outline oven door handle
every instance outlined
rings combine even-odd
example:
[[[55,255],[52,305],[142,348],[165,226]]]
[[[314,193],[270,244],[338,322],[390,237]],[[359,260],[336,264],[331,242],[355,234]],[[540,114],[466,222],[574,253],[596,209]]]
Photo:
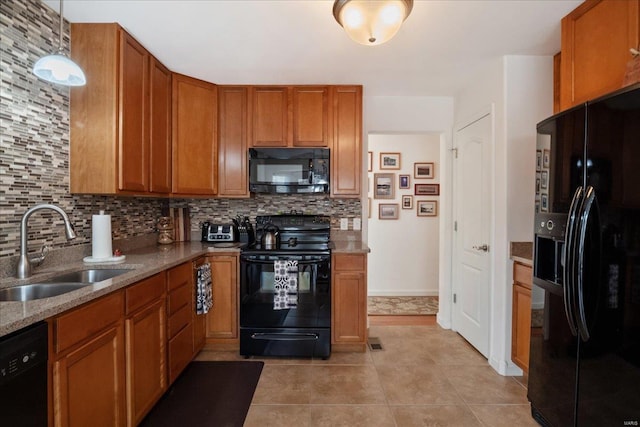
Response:
[[[255,340],[261,340],[284,341],[316,341],[319,339],[319,335],[314,333],[252,333],[251,338]]]
[[[246,262],[251,264],[272,265],[275,260],[256,260],[248,258],[241,258],[241,261]],[[307,265],[318,264],[329,261],[331,257],[324,257],[320,259],[306,261],[302,261],[298,260],[298,265]],[[278,260],[285,261],[290,260],[285,257],[277,259]]]

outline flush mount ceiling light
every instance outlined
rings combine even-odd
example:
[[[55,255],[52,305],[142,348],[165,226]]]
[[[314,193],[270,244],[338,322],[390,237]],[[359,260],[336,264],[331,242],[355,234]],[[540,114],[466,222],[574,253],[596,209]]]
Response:
[[[389,40],[397,33],[405,19],[409,16],[413,5],[413,0],[335,0],[333,7],[333,14],[338,23],[343,27],[351,39],[361,44],[371,46],[382,44]]]
[[[56,53],[45,56],[39,59],[35,64],[33,68],[33,73],[40,78],[49,82],[69,86],[82,86],[86,84],[86,79],[82,69],[65,54],[63,48],[63,0],[60,0],[59,37],[58,49]]]

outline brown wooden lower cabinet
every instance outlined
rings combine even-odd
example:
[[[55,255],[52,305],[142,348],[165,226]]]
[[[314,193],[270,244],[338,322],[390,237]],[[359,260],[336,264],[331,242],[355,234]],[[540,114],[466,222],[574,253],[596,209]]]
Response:
[[[334,254],[332,264],[332,351],[365,351],[367,340],[367,254]]]
[[[532,268],[524,264],[518,262],[514,262],[513,277],[514,275],[512,310],[512,342],[511,355],[512,361],[526,372],[528,372],[530,339],[531,333],[531,297],[532,275]]]
[[[165,276],[163,272],[135,284],[126,289],[125,293],[126,301],[126,318],[125,323],[127,374],[127,426],[135,426],[140,422],[167,389],[166,346],[166,317]]]
[[[171,384],[186,367],[193,358],[194,352],[193,323],[193,300],[195,296],[194,287],[194,275],[192,262],[186,262],[167,271],[167,303],[168,329],[168,353],[169,383]]]
[[[52,319],[53,326],[52,353],[50,357],[52,369],[53,389],[53,407],[52,418],[54,426],[95,425],[98,421],[101,426],[125,426],[126,412],[125,375],[125,346],[123,322],[123,292],[119,291]]]
[[[212,267],[213,298],[214,304],[212,310],[207,314],[206,331],[207,343],[225,345],[230,348],[239,348],[238,291],[238,280],[239,258],[238,253],[222,253],[208,257]]]

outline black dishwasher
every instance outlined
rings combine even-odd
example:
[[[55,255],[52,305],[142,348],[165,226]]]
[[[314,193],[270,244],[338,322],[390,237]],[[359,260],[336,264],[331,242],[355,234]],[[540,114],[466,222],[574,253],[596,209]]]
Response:
[[[0,426],[25,427],[47,426],[47,352],[48,332],[46,323],[41,322],[0,338]]]

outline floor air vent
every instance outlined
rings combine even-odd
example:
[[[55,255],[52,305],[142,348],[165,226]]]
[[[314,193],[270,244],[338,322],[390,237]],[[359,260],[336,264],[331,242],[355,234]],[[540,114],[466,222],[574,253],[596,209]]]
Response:
[[[368,341],[368,345],[370,350],[373,351],[383,350],[383,347],[381,343],[379,338],[375,337],[369,337]]]

